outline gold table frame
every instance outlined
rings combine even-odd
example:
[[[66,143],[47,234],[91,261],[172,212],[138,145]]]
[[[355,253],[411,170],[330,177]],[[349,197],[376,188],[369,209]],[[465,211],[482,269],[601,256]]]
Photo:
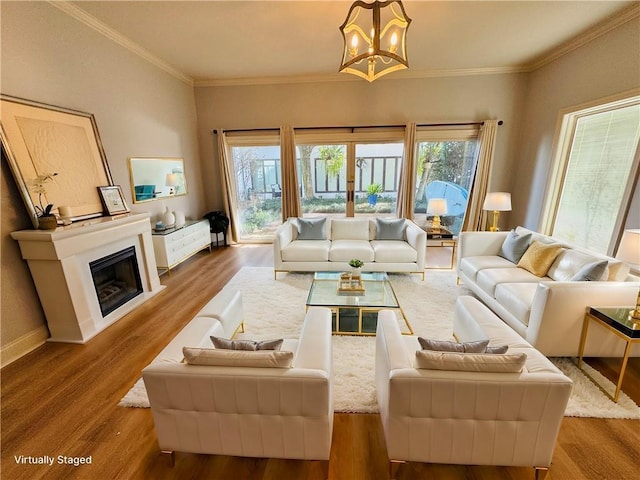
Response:
[[[624,377],[632,344],[640,343],[640,337],[631,337],[619,329],[624,327],[619,321],[605,312],[605,310],[628,312],[633,310],[633,307],[587,307],[584,318],[579,349],[578,363],[577,366],[601,391],[616,403],[618,402],[619,395]],[[583,356],[587,338],[589,323],[594,321],[607,329],[626,342],[622,363],[618,378],[614,395],[612,395],[603,388],[587,371],[582,368]],[[607,322],[599,316],[603,316],[609,320]]]

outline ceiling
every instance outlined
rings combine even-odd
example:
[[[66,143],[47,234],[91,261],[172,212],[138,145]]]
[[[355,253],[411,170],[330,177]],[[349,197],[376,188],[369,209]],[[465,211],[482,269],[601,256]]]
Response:
[[[287,81],[351,79],[356,77],[337,73],[341,57],[342,39],[339,29],[352,2],[334,1],[160,1],[82,1],[52,4],[174,74],[197,85]],[[616,24],[638,16],[638,1],[434,1],[404,0],[405,11],[412,20],[407,36],[410,70],[391,74],[389,78],[529,71],[607,30],[601,23]]]

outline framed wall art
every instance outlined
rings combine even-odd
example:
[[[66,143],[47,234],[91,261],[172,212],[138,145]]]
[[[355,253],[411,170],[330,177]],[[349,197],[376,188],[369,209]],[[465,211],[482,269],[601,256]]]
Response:
[[[102,203],[107,214],[111,216],[126,213],[130,211],[126,203],[120,186],[99,186],[98,189]]]
[[[53,204],[53,212],[58,213],[58,206],[68,206],[73,213],[72,221],[103,216],[103,206],[97,187],[113,183],[98,132],[94,116],[90,114],[13,97],[1,95],[0,137],[7,160],[32,220],[35,229],[38,225],[38,211],[44,205]],[[46,183],[41,182],[43,178],[50,178]]]

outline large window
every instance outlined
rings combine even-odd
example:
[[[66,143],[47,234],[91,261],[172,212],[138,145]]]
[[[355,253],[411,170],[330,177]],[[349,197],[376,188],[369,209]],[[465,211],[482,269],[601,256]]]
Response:
[[[568,114],[564,118],[564,135],[559,149],[563,153],[559,160],[556,190],[552,192],[556,199],[551,205],[549,216],[552,224],[552,235],[558,238],[602,253],[611,254],[622,228],[638,163],[638,147],[640,136],[640,99],[636,98]]]
[[[433,217],[427,213],[428,200],[436,198],[444,199],[447,207],[447,213],[441,216],[441,225],[456,235],[460,232],[466,212],[470,189],[473,181],[477,158],[477,129],[455,132],[430,131],[419,134],[419,139],[416,160],[416,185],[414,207],[414,219],[420,224],[429,225]]]

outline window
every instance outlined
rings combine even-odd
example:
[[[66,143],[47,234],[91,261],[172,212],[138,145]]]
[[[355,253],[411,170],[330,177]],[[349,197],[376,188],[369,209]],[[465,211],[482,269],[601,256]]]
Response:
[[[420,224],[430,224],[432,217],[427,214],[427,208],[428,200],[434,198],[444,198],[447,206],[447,213],[441,217],[442,226],[456,235],[460,232],[466,212],[470,188],[473,182],[477,158],[477,142],[478,130],[474,129],[455,131],[443,131],[435,130],[418,132],[418,146],[416,158],[416,185],[414,207],[414,219]]]
[[[640,137],[640,97],[629,99],[570,113],[564,115],[561,139],[555,177],[555,187],[551,192],[547,210],[547,221],[551,226],[552,235],[562,240],[606,254],[611,254],[623,225],[638,164],[638,145]]]

